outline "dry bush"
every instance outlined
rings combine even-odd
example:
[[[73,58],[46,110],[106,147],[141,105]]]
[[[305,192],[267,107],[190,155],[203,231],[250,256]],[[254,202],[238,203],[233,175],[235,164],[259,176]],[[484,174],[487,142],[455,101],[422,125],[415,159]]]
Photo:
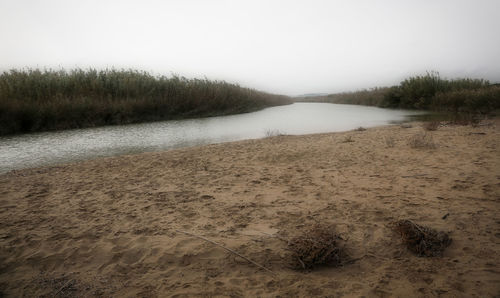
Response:
[[[353,141],[352,136],[346,136],[342,142],[343,143],[347,143],[354,142],[354,139]]]
[[[439,232],[433,229],[416,224],[409,220],[400,220],[393,223],[393,229],[401,235],[403,242],[407,247],[411,251],[419,256],[424,256],[428,257],[435,256],[441,256],[445,248],[451,244],[452,240],[446,232]]]
[[[322,265],[337,267],[343,264],[346,260],[348,258],[343,249],[338,243],[343,239],[338,235],[336,234],[333,227],[324,225],[317,224],[303,234],[292,239],[288,243],[289,248],[292,252],[292,266],[296,269],[310,269]]]
[[[285,136],[286,134],[277,129],[273,130],[272,129],[268,129],[265,133],[265,136],[266,138],[278,136]]]
[[[411,148],[422,149],[433,149],[437,148],[437,146],[434,141],[432,137],[433,136],[429,134],[424,132],[421,132],[417,134],[412,136],[408,139],[408,144]]]
[[[438,121],[428,121],[430,122],[426,122],[423,124],[423,128],[428,131],[435,131],[439,128],[440,124],[440,122]]]
[[[356,131],[366,131],[366,128],[365,128],[361,126],[353,130]]]
[[[385,137],[385,140],[384,138],[386,145],[386,147],[391,148],[395,147],[395,138],[392,136],[387,136],[389,137]]]
[[[474,127],[477,127],[480,123],[482,119],[481,115],[477,115],[472,113],[455,113],[451,118],[450,124],[455,125],[467,126],[470,125]]]

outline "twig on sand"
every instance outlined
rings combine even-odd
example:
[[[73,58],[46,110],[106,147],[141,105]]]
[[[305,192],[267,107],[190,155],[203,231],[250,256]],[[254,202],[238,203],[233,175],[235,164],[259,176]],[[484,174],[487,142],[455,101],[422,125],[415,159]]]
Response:
[[[187,232],[186,231],[176,230],[176,232],[182,233],[208,242],[220,247],[241,258],[253,264],[258,267],[263,269],[272,274],[276,276],[276,273],[275,273],[269,269],[242,255],[233,250],[226,247],[218,243],[204,237]]]
[[[54,295],[55,298],[61,291],[62,291],[71,283],[75,280],[71,279],[67,281]]]
[[[262,233],[269,236],[270,237],[272,237],[287,243],[288,244],[289,244],[289,240],[286,239],[278,235],[272,234],[265,232],[260,232]]]

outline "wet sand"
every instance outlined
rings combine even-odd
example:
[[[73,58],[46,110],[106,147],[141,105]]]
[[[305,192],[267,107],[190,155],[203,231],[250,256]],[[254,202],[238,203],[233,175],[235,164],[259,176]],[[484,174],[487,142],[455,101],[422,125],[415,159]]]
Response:
[[[300,136],[282,136],[162,152],[108,158],[52,167],[14,171],[0,176],[0,294],[9,297],[74,297],[111,296],[115,297],[210,296],[399,296],[488,297],[500,295],[500,121],[494,120],[478,126],[446,126],[426,133],[432,137],[435,148],[412,148],[408,143],[409,139],[424,131],[420,123],[413,123],[411,129],[396,125],[349,132]],[[305,272],[291,270],[286,241],[316,223],[331,224],[347,240],[345,248],[356,261],[339,268],[320,268]],[[449,233],[453,241],[442,257],[424,258],[415,256],[402,245],[399,237],[388,225],[397,219],[407,219]],[[209,242],[182,233],[178,230],[205,237],[235,251],[272,270],[274,275]]]

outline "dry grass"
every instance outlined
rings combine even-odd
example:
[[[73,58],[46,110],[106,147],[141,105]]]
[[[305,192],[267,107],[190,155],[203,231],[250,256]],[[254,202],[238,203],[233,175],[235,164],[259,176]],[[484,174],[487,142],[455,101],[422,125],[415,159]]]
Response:
[[[311,269],[315,267],[323,265],[336,267],[342,265],[347,257],[339,243],[343,239],[335,233],[334,228],[330,226],[317,224],[303,234],[292,239],[288,243],[289,248],[292,252],[292,266],[296,269]]]
[[[484,86],[483,88],[463,89],[458,89],[448,92],[440,92],[435,95],[433,99],[431,108],[449,111],[458,114],[462,113],[469,114],[489,114],[494,111],[500,109],[500,86]]]
[[[454,125],[468,126],[469,125],[476,127],[480,124],[484,117],[484,116],[476,114],[468,113],[455,113],[451,118],[451,122],[450,120],[449,124]]]
[[[170,77],[153,75],[146,72],[131,70],[106,70],[98,71],[94,69],[83,70],[79,69],[55,71],[51,70],[25,69],[0,73],[0,135],[41,131],[89,127],[177,119],[215,116],[255,111],[266,107],[291,103],[288,97],[258,91],[227,82],[193,79],[175,76]]]
[[[428,72],[424,75],[420,75],[407,78],[398,85],[390,87],[375,88],[353,92],[333,94],[322,96],[309,97],[300,99],[302,101],[328,102],[346,104],[355,104],[377,106],[382,107],[441,110],[457,112],[478,112],[487,114],[500,108],[500,101],[498,100],[500,93],[500,86],[491,85],[488,80],[466,78],[449,80],[441,77],[438,72]]]
[[[353,138],[351,137],[353,136],[348,135],[350,136],[346,136],[342,141],[342,143],[347,143],[354,142]]]
[[[417,134],[412,136],[408,139],[408,144],[411,148],[418,149],[433,149],[437,148],[437,146],[433,139],[432,135],[429,134],[425,132],[421,132]]]
[[[395,147],[395,138],[393,136],[389,136],[384,138],[385,142],[387,148],[391,148]]]
[[[265,137],[269,138],[270,137],[280,136],[284,136],[287,135],[283,132],[277,129],[271,130],[273,129],[268,129],[265,133]]]
[[[441,256],[445,248],[451,244],[452,240],[447,233],[437,231],[433,229],[416,224],[409,220],[400,220],[393,223],[393,229],[401,235],[403,242],[407,247],[411,251],[419,256],[424,256],[428,257],[435,256]]]
[[[438,121],[428,121],[430,122],[426,122],[423,124],[423,128],[428,131],[436,131],[439,127],[442,124]]]

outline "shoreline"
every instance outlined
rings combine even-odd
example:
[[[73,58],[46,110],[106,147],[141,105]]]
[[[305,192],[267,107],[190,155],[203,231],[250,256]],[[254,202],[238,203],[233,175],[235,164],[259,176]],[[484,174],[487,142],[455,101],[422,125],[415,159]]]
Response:
[[[296,135],[292,134],[281,134],[278,129],[276,132],[270,131],[273,135],[232,141],[229,140],[215,143],[190,145],[190,146],[167,149],[162,149],[155,151],[146,151],[134,153],[117,154],[106,156],[96,156],[89,159],[77,159],[64,162],[57,162],[44,165],[20,168],[14,168],[9,170],[3,171],[0,170],[0,176],[8,174],[12,172],[27,171],[33,170],[34,171],[44,171],[45,168],[56,168],[69,166],[82,163],[103,160],[112,158],[116,158],[132,156],[137,156],[145,154],[159,154],[182,150],[197,149],[208,146],[215,146],[243,142],[264,140],[269,138],[282,137],[301,137],[325,135],[345,133],[355,131],[355,129],[349,129],[351,130],[328,132],[322,132],[306,134],[300,134]],[[364,129],[373,129],[387,127],[407,123],[411,125],[418,122],[416,121],[403,121],[400,123],[386,124],[370,127],[361,127]],[[133,123],[129,124],[123,124],[126,125],[130,125],[141,124],[143,123]],[[32,134],[44,133],[48,133],[46,132],[35,132]],[[13,136],[3,136],[6,137],[14,137],[19,135],[15,135]],[[55,133],[59,131],[51,131]],[[83,129],[90,129],[88,128],[80,128]]]
[[[418,122],[409,128],[393,125],[376,127],[365,130],[295,136],[282,136],[104,158],[39,168],[15,170],[0,175],[0,267],[0,292],[7,296],[67,295],[96,296],[224,295],[229,296],[324,295],[347,296],[375,295],[416,296],[494,296],[499,292],[500,232],[498,221],[500,189],[500,122],[497,118],[482,126],[446,126],[434,131],[425,131]],[[310,272],[300,272],[290,269],[286,244],[278,238],[289,239],[317,222],[331,224],[347,239],[346,248],[352,257],[363,257],[357,261],[339,268],[319,268]],[[453,243],[440,258],[420,258],[407,251],[396,234],[386,227],[390,222],[405,218],[450,233]],[[236,251],[275,272],[276,277],[214,245],[175,231],[186,231],[212,240]],[[423,132],[431,136],[431,141],[437,147],[412,148],[408,141]]]
[[[106,124],[93,125],[78,127],[59,128],[44,130],[39,130],[24,132],[18,132],[6,134],[0,134],[0,138],[4,138],[15,137],[32,134],[53,133],[74,130],[91,129],[98,128],[144,124],[167,121],[176,121],[189,120],[204,119],[218,117],[239,115],[257,112],[269,108],[284,106],[292,104],[296,102],[290,101],[290,102],[278,104],[253,107],[241,110],[221,111],[213,112],[205,114],[194,114],[178,115],[170,117],[141,120],[129,122]]]
[[[0,137],[0,150],[4,151],[0,156],[0,173],[4,173],[10,170],[56,165],[99,158],[146,152],[158,152],[213,143],[228,142],[250,139],[255,139],[281,134],[280,130],[284,129],[285,134],[300,135],[318,133],[324,133],[354,129],[360,126],[371,127],[389,125],[391,119],[402,121],[420,112],[400,110],[387,112],[392,115],[385,120],[359,121],[345,125],[336,121],[328,122],[330,118],[326,117],[318,124],[308,127],[308,123],[283,126],[287,124],[273,121],[269,114],[294,114],[301,105],[314,106],[319,104],[295,103],[289,106],[271,107],[258,112],[213,118],[204,118],[178,121],[165,121],[154,123],[135,124],[128,126],[94,128],[79,130],[70,130],[48,133],[31,134],[22,136],[5,138]],[[325,104],[328,108],[336,106],[340,109],[366,110],[370,113],[379,114],[386,111],[373,111],[380,109],[375,107],[359,107],[353,106],[346,108],[340,105]],[[254,123],[248,124],[251,129],[243,129],[241,123],[253,118]],[[224,126],[236,125],[234,129],[226,130]],[[268,115],[266,120],[255,120],[263,117]],[[208,127],[204,128],[204,122],[208,123]]]

